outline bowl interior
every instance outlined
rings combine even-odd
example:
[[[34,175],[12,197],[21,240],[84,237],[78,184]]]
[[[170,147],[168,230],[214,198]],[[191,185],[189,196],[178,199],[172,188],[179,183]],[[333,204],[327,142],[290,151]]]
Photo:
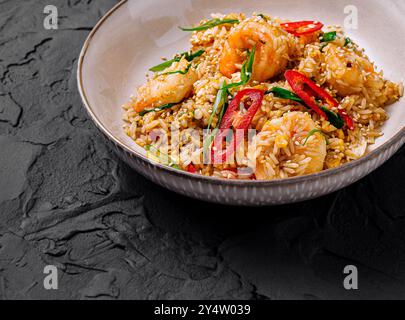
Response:
[[[144,1],[128,0],[119,5],[98,27],[92,36],[82,58],[81,76],[82,90],[93,113],[102,127],[128,148],[143,153],[143,149],[137,146],[122,130],[122,104],[126,103],[136,87],[144,83],[148,68],[159,63],[162,57],[170,57],[176,53],[188,50],[189,33],[181,31],[177,26],[184,25],[192,25],[214,13],[244,12],[248,14],[258,12],[293,20],[320,20],[326,25],[343,24],[347,15],[344,10],[347,5],[347,0],[308,0],[304,3],[300,0],[231,0],[152,0]],[[386,77],[394,81],[402,81],[405,73],[405,45],[402,40],[405,32],[405,5],[402,0],[376,1],[353,0],[349,3],[358,9],[358,30],[346,30],[347,34],[363,47],[368,55],[384,72]],[[388,108],[390,117],[383,129],[384,134],[370,150],[377,148],[389,140],[405,126],[405,108],[401,100]]]

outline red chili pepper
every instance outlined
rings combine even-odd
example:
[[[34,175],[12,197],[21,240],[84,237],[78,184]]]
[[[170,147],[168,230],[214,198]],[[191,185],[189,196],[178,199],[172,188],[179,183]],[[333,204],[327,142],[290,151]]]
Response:
[[[292,22],[282,23],[281,26],[284,30],[296,36],[306,35],[309,34],[313,33],[322,29],[324,25],[320,22],[314,21],[299,21],[297,22]]]
[[[197,171],[197,170],[194,165],[190,163],[187,167],[186,170],[187,168],[187,172],[192,173],[196,173]]]
[[[346,112],[346,111],[339,107],[339,103],[327,92],[312,81],[304,75],[296,71],[292,70],[285,71],[285,77],[294,92],[303,100],[306,105],[312,109],[321,116],[327,119],[327,117],[324,111],[322,111],[316,102],[315,98],[321,99],[324,102],[333,107],[338,109],[338,112],[347,125],[350,130],[354,130],[354,122]]]
[[[257,112],[261,105],[264,97],[264,91],[256,89],[246,89],[239,91],[229,105],[219,127],[219,132],[215,137],[213,146],[222,146],[223,141],[229,131],[232,127],[236,130],[244,130],[245,134],[253,118]],[[243,141],[243,136],[237,134],[233,136],[231,142],[226,149],[217,151],[212,148],[211,151],[212,158],[214,163],[225,163],[227,158],[229,159],[235,151],[237,146]],[[249,97],[251,101],[251,104],[244,115],[235,123],[235,116],[237,115],[240,108],[240,103],[244,97]]]

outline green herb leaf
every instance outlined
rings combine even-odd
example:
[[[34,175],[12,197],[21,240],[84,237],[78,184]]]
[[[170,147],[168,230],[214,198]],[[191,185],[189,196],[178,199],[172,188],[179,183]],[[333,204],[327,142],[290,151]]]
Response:
[[[165,164],[171,167],[176,169],[181,170],[179,166],[175,163],[177,162],[172,160],[174,159],[169,155],[163,152],[162,151],[151,144],[145,146],[145,150],[150,151],[152,151],[156,153],[156,157],[160,157],[162,156],[169,160],[166,164],[165,162]]]
[[[308,141],[310,137],[317,133],[319,133],[323,135],[326,141],[327,146],[329,143],[329,142],[326,135],[321,131],[323,130],[318,129],[314,129],[310,131],[307,136],[303,144],[304,147]]]
[[[232,83],[226,86],[226,89],[229,89],[241,86],[247,84],[250,80],[252,76],[252,73],[254,60],[256,49],[256,47],[253,47],[252,51],[248,52],[247,58],[245,62],[243,64],[241,70],[241,81],[237,83]]]
[[[257,14],[257,16],[261,17],[263,20],[268,21],[269,17],[263,14]]]
[[[208,149],[215,137],[219,129],[220,124],[228,106],[228,105],[226,102],[225,104],[221,111],[220,112],[218,119],[218,121],[216,127],[205,140],[204,145],[204,154],[206,154],[207,149]]]
[[[275,97],[292,100],[301,103],[303,103],[303,100],[296,95],[295,93],[290,91],[283,88],[277,87],[273,87],[272,89],[266,92],[266,94],[273,93]]]
[[[146,109],[140,112],[139,113],[140,116],[144,116],[146,114],[150,112],[158,112],[163,110],[168,109],[174,106],[176,104],[172,103],[170,103],[161,106],[150,109]]]
[[[219,129],[220,124],[225,113],[228,105],[228,91],[224,81],[221,85],[221,87],[217,95],[217,97],[216,102],[218,99],[219,103],[219,104],[216,109],[217,111],[221,107],[218,118],[216,126],[216,128],[205,138],[203,148],[203,152],[205,155],[208,149],[215,137]],[[208,129],[209,131],[212,121],[212,120],[214,113],[215,108],[213,106],[213,111],[209,120]],[[221,106],[222,103],[222,108]]]
[[[346,36],[345,41],[344,47],[345,47],[352,43],[351,39],[347,37]]]
[[[329,44],[327,43],[323,43],[320,48],[320,51],[323,52],[324,48]]]
[[[320,108],[323,112],[324,111],[328,118],[328,120],[335,128],[340,129],[344,127],[344,121],[340,115],[330,110],[325,107],[321,106]]]
[[[196,58],[202,55],[205,51],[206,50],[200,50],[193,53],[188,52],[184,52],[175,56],[173,59],[164,62],[160,64],[150,68],[149,71],[155,72],[159,72],[164,70],[171,66],[173,63],[178,62],[180,61],[182,57],[186,57],[184,58],[189,62],[193,61]]]
[[[308,141],[310,137],[317,133],[321,133],[323,132],[319,129],[314,129],[310,131],[307,136],[303,144],[304,147]]]
[[[212,19],[198,26],[194,27],[180,27],[181,30],[186,31],[200,31],[205,30],[224,24],[232,24],[239,23],[239,20],[235,19],[224,19],[214,18],[216,19]]]
[[[175,62],[177,62],[181,60],[177,58],[170,60],[164,62],[160,64],[150,68],[149,71],[156,72],[162,71],[169,67]]]
[[[248,52],[248,56],[246,61],[245,62],[242,66],[241,73],[241,81],[245,84],[249,82],[252,76],[252,74],[254,59],[256,50],[256,46],[254,46],[251,52]]]
[[[206,51],[202,49],[200,50],[199,50],[193,53],[189,53],[189,52],[184,53],[184,55],[187,61],[190,62],[194,60],[196,58],[201,56],[201,55]]]
[[[330,42],[335,40],[337,36],[337,32],[335,31],[331,31],[333,32],[324,33],[320,40],[322,41],[320,42]]]
[[[215,129],[211,131],[209,135],[205,137],[204,141],[203,150],[203,154],[206,155],[208,150],[214,139],[216,135],[219,130],[220,129],[216,128]]]
[[[179,70],[167,72],[159,74],[160,75],[167,75],[176,74],[180,74],[184,75],[187,74],[190,69],[192,65],[191,62],[186,68],[186,69],[182,71],[183,70]]]
[[[224,107],[227,102],[227,94],[226,83],[224,80],[221,84],[219,89],[217,93],[216,99],[213,106],[211,115],[208,122],[207,129],[210,129],[214,117],[218,112],[220,110]]]
[[[300,98],[294,93],[288,90],[281,88],[277,87],[273,87],[272,89],[266,92],[266,94],[273,93],[276,97],[284,99],[289,99],[300,103],[307,107],[302,99]],[[320,106],[320,109],[324,111],[327,117],[329,122],[338,129],[341,129],[344,125],[344,121],[340,115],[326,108],[327,107]]]

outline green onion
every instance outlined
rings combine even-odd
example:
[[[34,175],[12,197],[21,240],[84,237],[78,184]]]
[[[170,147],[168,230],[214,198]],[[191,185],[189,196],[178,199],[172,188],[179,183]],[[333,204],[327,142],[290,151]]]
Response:
[[[252,73],[254,60],[256,49],[255,45],[250,53],[249,51],[248,54],[248,56],[246,62],[242,65],[241,74],[241,81],[245,84],[249,82],[252,76]]]
[[[279,98],[292,100],[298,102],[302,104],[306,107],[309,108],[305,104],[303,100],[299,98],[296,94],[288,90],[281,88],[277,87],[273,87],[272,89],[266,92],[266,94],[273,93],[274,95],[275,96]],[[344,121],[340,115],[326,108],[327,107],[320,106],[320,109],[324,111],[327,117],[329,122],[335,127],[340,130],[344,125]]]
[[[347,37],[346,36],[345,41],[344,47],[345,47],[352,43],[351,39]]]
[[[175,62],[181,61],[180,60],[180,58],[174,58],[176,59],[169,60],[164,62],[160,64],[150,68],[149,71],[156,72],[162,71],[169,67]]]
[[[216,128],[210,132],[208,136],[204,139],[203,152],[204,155],[206,155],[208,150],[216,135],[219,130],[219,128]]]
[[[305,146],[307,142],[310,137],[317,133],[321,133],[323,132],[319,129],[314,129],[310,131],[307,136],[303,144]]]
[[[161,156],[165,157],[171,161],[165,164],[171,167],[176,169],[181,170],[180,168],[175,162],[171,156],[165,153],[164,153],[154,146],[150,144],[145,146],[145,150],[149,151],[154,150],[154,152],[158,153],[160,158],[160,156]]]
[[[227,104],[225,104],[221,111],[219,115],[218,120],[216,127],[208,136],[205,140],[204,142],[203,151],[204,149],[203,153],[206,154],[206,152],[209,147],[214,139],[216,135],[219,130],[219,127],[226,110],[227,106]]]
[[[184,55],[187,61],[191,62],[192,61],[196,58],[201,56],[201,55],[206,51],[202,49],[193,53],[186,52]]]
[[[191,62],[186,68],[186,69],[182,71],[183,70],[179,70],[167,72],[159,74],[160,75],[167,75],[176,74],[180,74],[184,75],[187,74],[192,65]]]
[[[343,128],[345,123],[341,116],[338,114],[330,110],[325,107],[321,106],[320,108],[323,112],[324,111],[328,118],[328,120],[332,125],[338,129],[339,129]]]
[[[217,93],[216,99],[213,106],[211,115],[209,119],[207,129],[209,130],[211,126],[214,117],[218,112],[220,110],[224,107],[227,101],[227,94],[226,83],[224,80],[221,84],[219,89]]]
[[[219,90],[217,94],[216,100],[215,100],[211,116],[210,117],[207,128],[209,130],[211,126],[213,119],[214,115],[220,110],[216,126],[214,130],[207,136],[204,142],[203,151],[204,149],[204,154],[206,154],[207,150],[211,144],[219,129],[219,126],[222,120],[224,114],[227,107],[228,99],[228,92],[227,87],[225,81],[223,81]]]
[[[172,59],[150,68],[149,71],[155,72],[159,72],[164,70],[171,66],[173,63],[178,62],[180,61],[182,57],[186,57],[184,58],[189,62],[193,61],[196,58],[202,55],[205,51],[206,50],[200,50],[193,53],[188,52],[184,52],[178,55],[177,55]]]
[[[170,104],[167,104],[157,107],[151,109],[147,109],[140,112],[139,113],[140,116],[144,116],[146,114],[150,112],[158,112],[163,110],[168,109],[174,106],[176,104],[172,103],[168,103]]]
[[[327,43],[323,43],[320,48],[320,51],[323,52],[323,49],[329,44]]]
[[[308,139],[312,136],[317,133],[321,133],[324,137],[326,141],[327,146],[329,143],[329,142],[326,136],[325,135],[322,131],[323,130],[318,129],[314,129],[310,131],[307,136],[303,144],[304,147],[308,141]]]
[[[303,103],[303,100],[300,98],[294,93],[288,90],[278,87],[273,87],[272,89],[266,92],[266,94],[273,93],[275,97],[292,100],[301,103]]]
[[[241,86],[247,84],[250,80],[252,76],[252,73],[254,60],[256,49],[256,47],[253,47],[252,51],[248,52],[248,55],[246,60],[243,64],[241,70],[241,81],[237,83],[232,83],[226,86],[226,89],[229,89]]]
[[[261,17],[263,20],[268,21],[269,17],[263,14],[257,14],[257,16]]]
[[[320,42],[330,42],[335,40],[337,36],[337,32],[335,31],[332,32],[324,33],[320,40],[322,41]]]
[[[181,30],[186,31],[200,31],[205,30],[224,24],[232,24],[239,23],[239,20],[235,19],[224,19],[214,18],[216,19],[212,19],[198,26],[194,27],[180,27]]]

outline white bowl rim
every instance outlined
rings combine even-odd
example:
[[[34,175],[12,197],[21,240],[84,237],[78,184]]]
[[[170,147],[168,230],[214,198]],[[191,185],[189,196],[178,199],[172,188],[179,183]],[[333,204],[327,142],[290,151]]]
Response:
[[[388,149],[400,141],[405,134],[405,126],[387,141],[361,158],[357,159],[333,169],[327,169],[317,173],[308,175],[281,179],[267,180],[245,180],[239,179],[235,180],[199,175],[180,170],[175,169],[157,162],[148,158],[144,155],[126,145],[118,139],[107,129],[96,115],[89,103],[87,97],[83,84],[83,79],[82,75],[84,59],[91,42],[95,34],[105,21],[118,9],[129,0],[121,0],[102,17],[94,27],[87,37],[85,41],[79,56],[77,70],[77,82],[80,95],[87,112],[90,116],[98,128],[113,142],[127,152],[141,159],[155,167],[170,172],[175,175],[198,180],[203,180],[209,183],[216,184],[224,184],[232,186],[259,187],[275,186],[295,184],[309,180],[324,178],[340,174],[344,171],[348,171],[369,161],[377,157],[379,153]]]

